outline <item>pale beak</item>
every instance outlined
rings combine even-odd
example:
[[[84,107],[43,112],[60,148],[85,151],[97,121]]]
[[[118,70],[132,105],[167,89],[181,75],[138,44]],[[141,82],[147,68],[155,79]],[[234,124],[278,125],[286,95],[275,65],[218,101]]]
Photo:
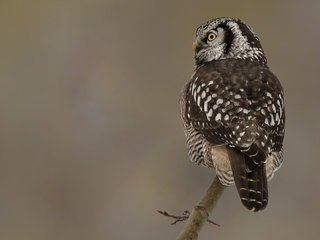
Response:
[[[197,41],[193,42],[192,47],[192,49],[194,52],[197,46],[197,42],[195,42]]]

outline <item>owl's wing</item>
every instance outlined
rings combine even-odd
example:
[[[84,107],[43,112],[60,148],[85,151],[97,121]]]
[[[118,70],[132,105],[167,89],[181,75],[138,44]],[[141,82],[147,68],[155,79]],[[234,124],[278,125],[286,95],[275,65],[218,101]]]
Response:
[[[248,69],[242,67],[239,71],[234,71],[209,64],[200,67],[196,70],[186,90],[185,116],[184,117],[186,122],[203,135],[206,140],[213,144],[225,144],[241,152],[245,155],[246,163],[246,167],[249,171],[254,169],[266,160],[267,155],[278,148],[282,147],[283,132],[281,124],[284,124],[283,98],[281,85],[276,78],[267,67],[255,66],[254,71],[252,66],[248,65]],[[247,70],[251,73],[247,74]]]

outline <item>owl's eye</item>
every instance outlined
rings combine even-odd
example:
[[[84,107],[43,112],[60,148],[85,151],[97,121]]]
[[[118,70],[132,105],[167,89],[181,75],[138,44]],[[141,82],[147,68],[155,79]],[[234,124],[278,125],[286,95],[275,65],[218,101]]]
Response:
[[[207,41],[212,41],[216,39],[217,38],[217,34],[214,32],[209,32],[207,36]]]

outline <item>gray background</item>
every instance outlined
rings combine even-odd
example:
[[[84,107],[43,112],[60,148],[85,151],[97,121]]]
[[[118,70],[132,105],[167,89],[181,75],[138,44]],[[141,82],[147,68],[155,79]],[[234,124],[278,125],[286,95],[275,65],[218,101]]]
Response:
[[[179,115],[178,99],[181,89],[193,72],[193,55],[191,47],[196,27],[209,19],[220,16],[238,17],[249,23],[260,37],[271,68],[281,81],[285,90],[287,117],[284,164],[270,184],[270,200],[267,209],[260,213],[252,213],[242,206],[234,187],[227,188],[210,218],[223,225],[219,228],[206,224],[199,239],[318,239],[320,232],[319,156],[316,149],[319,148],[319,80],[320,54],[319,41],[320,1],[146,1],[104,1],[100,0],[44,1],[30,1],[2,0],[0,6],[0,239],[111,239],[174,239],[183,225],[169,226],[170,220],[155,213],[158,208],[178,214],[195,205],[209,185],[214,175],[213,171],[196,166],[188,160],[185,139]]]

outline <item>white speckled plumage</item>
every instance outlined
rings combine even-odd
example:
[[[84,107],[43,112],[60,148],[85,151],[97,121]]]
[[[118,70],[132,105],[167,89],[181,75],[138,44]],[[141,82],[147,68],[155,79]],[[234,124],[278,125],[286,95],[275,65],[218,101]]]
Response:
[[[197,29],[195,55],[196,68],[191,80],[185,87],[181,100],[181,113],[184,124],[190,159],[198,164],[215,169],[220,180],[224,185],[229,185],[235,182],[241,199],[244,205],[249,209],[256,211],[262,210],[267,204],[268,198],[267,183],[273,176],[275,171],[281,166],[282,158],[285,116],[284,111],[283,91],[280,82],[270,70],[259,40],[257,36],[249,26],[239,19],[229,18],[218,18],[210,21],[202,25]],[[206,37],[210,31],[217,35],[214,40],[210,42]]]

